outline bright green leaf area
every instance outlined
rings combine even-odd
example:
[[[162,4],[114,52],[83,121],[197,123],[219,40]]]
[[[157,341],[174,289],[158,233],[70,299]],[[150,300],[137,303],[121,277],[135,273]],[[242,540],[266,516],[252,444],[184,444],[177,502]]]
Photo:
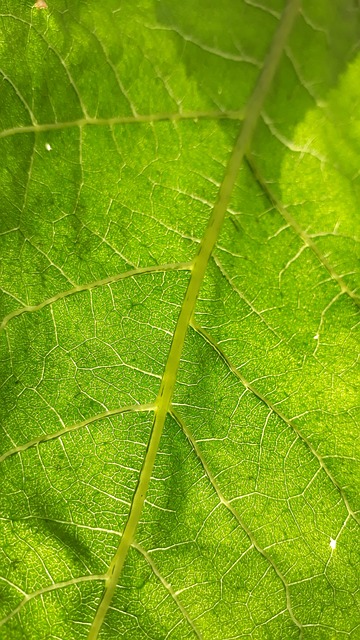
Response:
[[[360,5],[354,0],[105,0],[47,0],[48,8],[31,7],[31,0],[2,0],[0,10],[0,308],[0,474],[0,640],[358,640],[360,636],[360,398],[359,391],[360,81]]]

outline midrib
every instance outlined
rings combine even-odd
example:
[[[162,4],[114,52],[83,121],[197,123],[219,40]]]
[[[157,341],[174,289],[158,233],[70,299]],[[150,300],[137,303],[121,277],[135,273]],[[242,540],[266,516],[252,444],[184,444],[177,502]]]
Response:
[[[228,162],[215,205],[197,253],[192,263],[190,279],[178,319],[155,405],[153,426],[137,487],[135,491],[128,518],[120,543],[106,574],[105,590],[89,633],[88,640],[96,640],[111,602],[130,546],[134,537],[141,514],[145,498],[149,485],[166,417],[171,404],[181,356],[186,335],[210,256],[218,239],[230,199],[242,161],[250,145],[259,116],[284,48],[300,6],[300,0],[288,0],[272,42],[262,70],[247,106],[243,123],[238,137]]]

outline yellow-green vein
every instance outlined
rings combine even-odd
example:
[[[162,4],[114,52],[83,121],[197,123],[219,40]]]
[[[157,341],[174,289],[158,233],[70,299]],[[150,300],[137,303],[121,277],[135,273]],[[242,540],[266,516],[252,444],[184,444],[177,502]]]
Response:
[[[323,458],[316,450],[309,439],[303,435],[293,421],[285,416],[278,407],[256,389],[252,384],[247,381],[239,370],[230,360],[221,347],[210,335],[207,331],[194,322],[192,322],[192,328],[213,348],[229,369],[241,382],[244,386],[264,404],[268,407],[273,414],[278,416],[287,426],[289,426],[299,439],[303,442],[314,457],[318,462],[320,467],[325,473],[340,496],[347,510],[349,516],[360,526],[360,519],[356,512],[351,507],[342,488],[331,473],[324,462]]]
[[[309,248],[315,255],[318,260],[328,272],[332,280],[336,282],[340,288],[341,294],[345,294],[353,300],[357,306],[360,306],[360,297],[354,292],[350,290],[341,276],[336,273],[326,256],[324,256],[309,234],[301,228],[299,224],[288,210],[272,192],[259,170],[251,154],[247,154],[246,160],[257,182],[271,204],[275,207],[282,217],[301,239],[304,243],[304,247]]]
[[[38,596],[42,596],[47,593],[82,583],[92,581],[101,581],[105,580],[106,576],[101,574],[97,575],[87,575],[73,578],[69,580],[57,583],[54,583],[40,589],[30,594],[25,594],[23,600],[18,604],[16,608],[4,617],[0,622],[0,627],[4,625],[13,617],[18,614],[23,607],[30,601]],[[14,585],[13,585],[15,588],[20,589]]]
[[[266,561],[272,568],[280,580],[284,588],[286,597],[287,609],[294,624],[299,629],[300,638],[302,638],[302,626],[294,614],[291,604],[289,586],[283,574],[279,569],[275,562],[259,544],[250,530],[243,521],[237,511],[230,502],[223,494],[217,481],[206,462],[196,441],[193,437],[190,431],[178,413],[172,409],[172,417],[184,433],[201,464],[205,472],[208,479],[216,493],[221,504],[223,504],[236,520],[247,536],[251,544],[256,550]]]
[[[135,542],[132,542],[132,547],[136,549],[140,553],[141,553],[151,568],[154,574],[162,584],[169,593],[179,609],[187,623],[188,623],[195,635],[199,640],[202,638],[201,633],[194,622],[189,615],[186,609],[182,604],[174,590],[171,585],[161,574],[159,570],[153,560],[151,556],[142,546]]]
[[[96,640],[111,602],[129,549],[133,540],[142,511],[166,417],[171,405],[179,365],[187,330],[192,316],[208,262],[218,238],[241,164],[250,144],[265,99],[270,87],[283,50],[300,7],[300,0],[288,0],[261,72],[247,106],[242,127],[228,162],[215,205],[192,265],[191,276],[178,319],[155,406],[155,415],[151,434],[147,450],[125,528],[117,550],[109,566],[104,592],[88,636],[89,640]]]
[[[0,326],[0,330],[4,329],[9,321],[13,318],[26,313],[39,311],[41,309],[67,297],[85,291],[90,291],[96,288],[107,285],[114,284],[124,279],[134,277],[138,275],[146,275],[152,273],[161,273],[166,271],[183,270],[190,270],[192,263],[176,263],[170,264],[157,265],[134,269],[89,283],[76,286],[69,290],[63,291],[35,305],[25,305],[24,307],[14,310],[4,317]]]
[[[152,123],[162,121],[176,121],[187,120],[210,119],[226,119],[243,120],[243,113],[239,111],[219,111],[200,112],[200,111],[164,113],[144,114],[138,114],[135,116],[122,116],[110,118],[82,118],[72,121],[52,123],[36,124],[28,125],[6,129],[0,132],[0,138],[4,138],[13,135],[28,133],[40,133],[61,130],[68,128],[90,126],[111,126],[125,124],[137,124]]]
[[[154,410],[154,405],[150,404],[143,405],[130,405],[107,411],[95,415],[78,423],[69,426],[48,434],[43,434],[33,439],[15,447],[3,453],[0,457],[0,463],[11,456],[24,451],[32,447],[58,438],[69,433],[86,427],[93,423],[118,415],[133,412],[149,412]]]

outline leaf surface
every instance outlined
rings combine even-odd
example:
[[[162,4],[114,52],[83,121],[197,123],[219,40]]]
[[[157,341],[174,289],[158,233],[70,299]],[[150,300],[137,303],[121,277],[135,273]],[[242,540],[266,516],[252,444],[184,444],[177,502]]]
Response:
[[[360,637],[359,578],[360,473],[359,408],[359,213],[360,8],[354,0],[299,0],[185,1],[156,0],[86,2],[53,0],[42,10],[24,2],[3,0],[0,14],[2,79],[0,116],[1,388],[1,522],[0,637],[9,640],[57,639],[206,640],[328,640]]]

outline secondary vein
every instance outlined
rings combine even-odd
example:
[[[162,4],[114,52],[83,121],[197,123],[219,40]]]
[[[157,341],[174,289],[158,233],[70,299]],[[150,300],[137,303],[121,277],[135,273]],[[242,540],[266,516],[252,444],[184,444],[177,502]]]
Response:
[[[38,311],[45,307],[53,304],[69,296],[86,291],[90,291],[96,288],[117,283],[121,280],[134,277],[140,275],[147,275],[153,273],[160,273],[168,271],[181,270],[191,270],[191,263],[171,263],[144,267],[140,267],[98,280],[93,282],[74,286],[72,289],[63,291],[35,305],[26,305],[10,312],[2,321],[0,325],[0,331],[5,328],[9,321],[16,317],[25,313],[29,313]]]
[[[249,148],[260,113],[269,90],[283,50],[300,7],[300,0],[288,0],[277,29],[260,75],[246,109],[243,124],[228,162],[215,205],[191,268],[191,276],[178,319],[155,405],[155,412],[152,430],[138,484],[135,491],[127,522],[120,542],[106,575],[105,590],[89,633],[88,640],[96,640],[113,597],[127,554],[132,543],[141,514],[145,498],[150,481],[166,417],[170,409],[181,356],[186,335],[209,260],[218,238],[241,164]]]
[[[52,123],[37,123],[6,129],[0,132],[0,139],[19,134],[48,132],[62,130],[68,128],[91,126],[112,126],[126,124],[139,124],[159,122],[164,121],[200,120],[215,119],[225,119],[242,120],[244,114],[240,111],[225,111],[217,110],[208,112],[198,111],[165,113],[139,114],[131,116],[121,116],[110,118],[80,118],[76,120]]]

